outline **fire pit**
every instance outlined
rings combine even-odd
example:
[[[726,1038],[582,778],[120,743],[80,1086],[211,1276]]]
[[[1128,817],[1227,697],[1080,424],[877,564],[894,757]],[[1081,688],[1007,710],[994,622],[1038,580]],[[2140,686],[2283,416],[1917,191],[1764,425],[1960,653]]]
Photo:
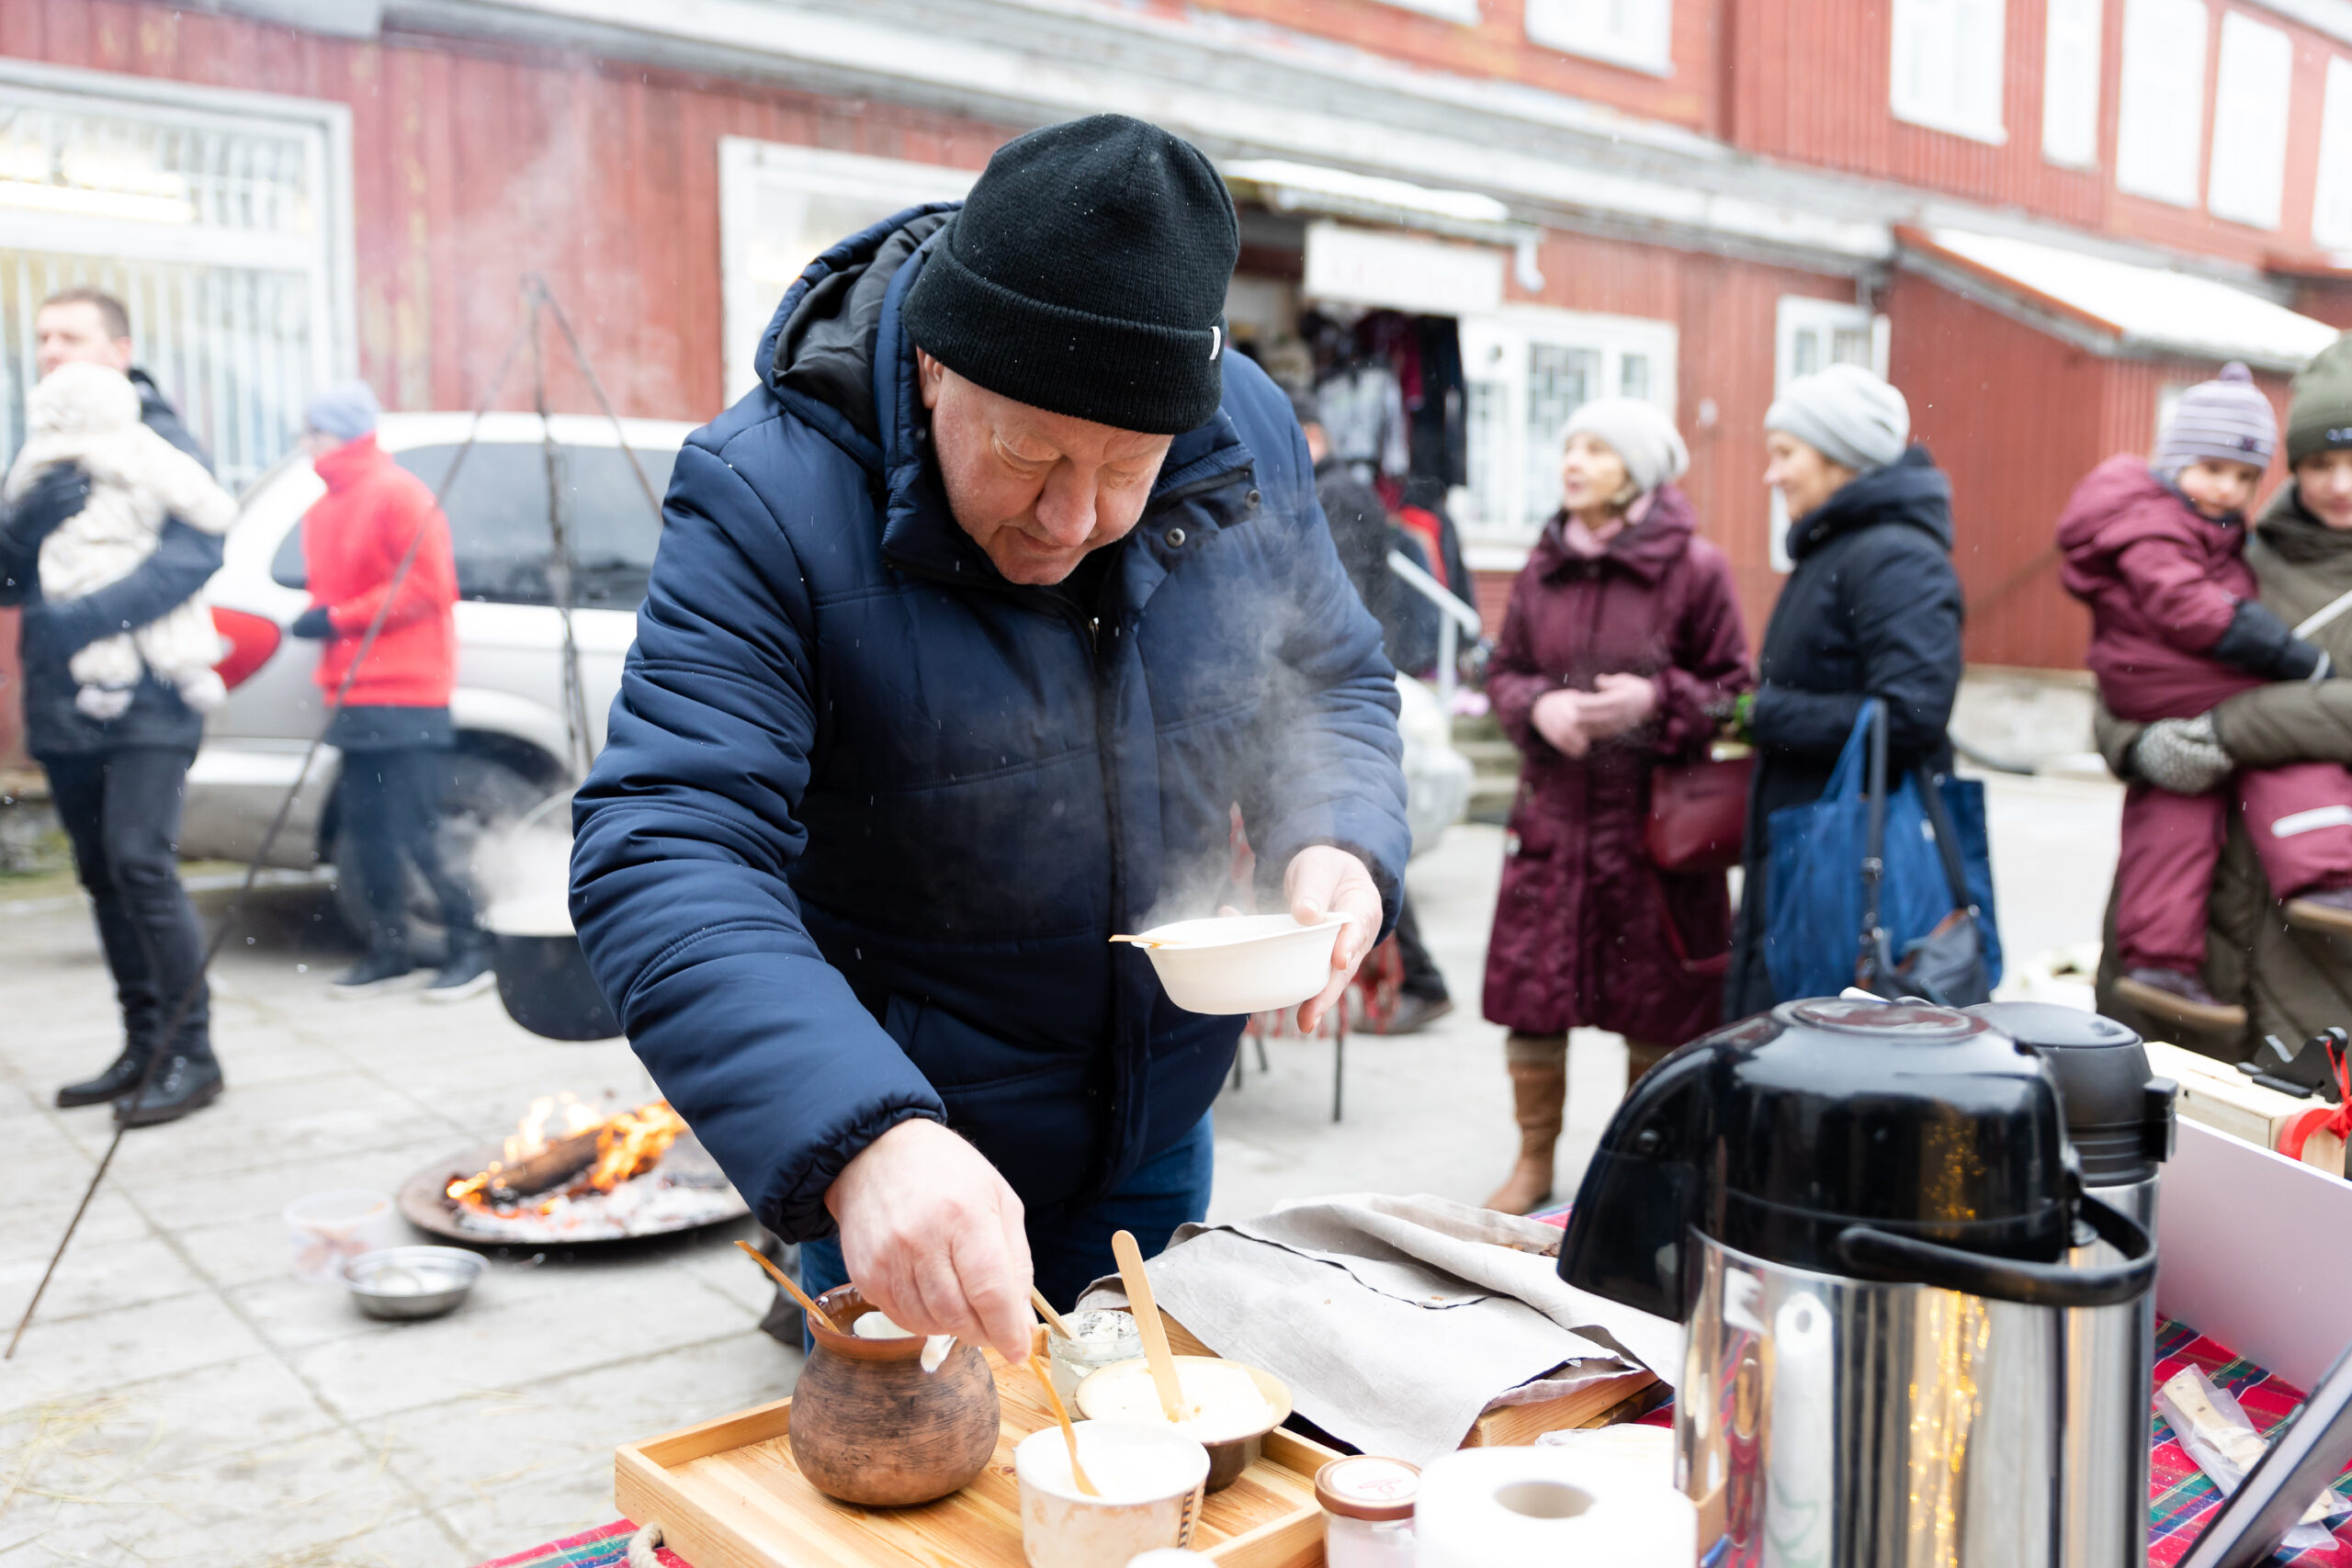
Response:
[[[398,1199],[402,1214],[422,1229],[452,1239],[481,1244],[557,1245],[613,1241],[673,1233],[740,1218],[748,1207],[667,1101],[656,1100],[632,1108],[589,1106],[570,1093],[536,1099],[513,1135],[425,1168],[404,1183]]]

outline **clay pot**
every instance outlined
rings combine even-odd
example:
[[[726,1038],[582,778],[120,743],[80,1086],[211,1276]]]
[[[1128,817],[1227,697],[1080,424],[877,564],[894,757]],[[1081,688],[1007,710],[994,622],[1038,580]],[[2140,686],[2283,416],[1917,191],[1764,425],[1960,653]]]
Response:
[[[921,1368],[922,1337],[874,1340],[830,1331],[811,1319],[808,1326],[815,1343],[794,1391],[787,1438],[797,1467],[817,1489],[838,1501],[865,1506],[903,1506],[933,1501],[965,1486],[989,1464],[1000,1437],[1000,1410],[993,1377],[978,1348],[959,1341],[934,1373]],[[820,1296],[819,1303],[844,1330],[871,1310],[852,1284]]]

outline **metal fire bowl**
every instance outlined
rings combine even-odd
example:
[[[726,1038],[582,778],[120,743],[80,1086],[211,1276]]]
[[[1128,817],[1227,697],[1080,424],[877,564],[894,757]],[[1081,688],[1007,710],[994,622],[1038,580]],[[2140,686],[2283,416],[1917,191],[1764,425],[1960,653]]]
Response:
[[[658,1213],[617,1214],[617,1228],[592,1235],[558,1225],[552,1219],[519,1216],[496,1231],[466,1225],[443,1197],[450,1178],[480,1171],[503,1153],[500,1143],[487,1143],[431,1164],[404,1181],[396,1200],[402,1215],[423,1231],[472,1246],[590,1246],[694,1230],[747,1215],[749,1208],[692,1132],[686,1132],[673,1144],[652,1173],[668,1177],[673,1184],[707,1198],[707,1203],[673,1203]]]

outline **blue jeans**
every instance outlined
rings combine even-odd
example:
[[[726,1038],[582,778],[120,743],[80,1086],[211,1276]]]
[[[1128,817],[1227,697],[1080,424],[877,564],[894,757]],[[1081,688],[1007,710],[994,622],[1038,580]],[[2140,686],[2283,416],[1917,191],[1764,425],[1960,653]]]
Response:
[[[1205,1113],[1193,1130],[1163,1152],[1146,1161],[1113,1193],[1082,1213],[1060,1214],[1043,1222],[1033,1213],[1026,1224],[1036,1287],[1060,1310],[1070,1310],[1088,1283],[1117,1270],[1111,1248],[1111,1235],[1122,1228],[1133,1233],[1145,1258],[1164,1250],[1174,1229],[1183,1223],[1204,1220],[1211,1194],[1214,1157],[1213,1113]],[[849,1280],[837,1236],[800,1244],[799,1281],[813,1297]]]

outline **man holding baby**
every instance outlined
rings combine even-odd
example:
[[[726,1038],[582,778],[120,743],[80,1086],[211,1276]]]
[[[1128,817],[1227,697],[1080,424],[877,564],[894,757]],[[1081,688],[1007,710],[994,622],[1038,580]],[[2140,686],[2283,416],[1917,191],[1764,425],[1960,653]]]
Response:
[[[222,535],[174,515],[164,522],[152,553],[124,577],[72,599],[43,597],[39,564],[42,544],[89,503],[93,483],[82,467],[68,461],[45,468],[0,517],[0,606],[22,606],[21,660],[28,747],[48,774],[54,807],[72,844],[77,874],[90,898],[122,1014],[124,1043],[114,1062],[95,1077],[57,1090],[61,1108],[114,1103],[117,1119],[134,1127],[173,1121],[218,1099],[224,1083],[210,1044],[201,927],[177,876],[176,844],[186,773],[199,743],[204,720],[176,684],[143,671],[120,703],[92,703],[71,668],[76,655],[96,642],[153,623],[190,601],[222,563]],[[95,289],[75,288],[46,299],[36,314],[37,367],[44,379],[66,365],[96,366],[129,377],[145,428],[209,468],[209,460],[150,379],[133,367],[130,323],[120,302]]]
[[[1142,953],[1107,938],[1230,905],[1344,916],[1326,989],[1300,1010],[1312,1029],[1394,917],[1408,845],[1393,673],[1317,510],[1311,463],[1283,393],[1225,342],[1222,311],[1238,231],[1223,183],[1197,148],[1139,120],[1103,115],[1033,132],[1001,148],[965,203],[911,209],[834,245],[788,291],[761,346],[762,384],[684,446],[665,507],[665,535],[602,758],[576,797],[572,911],[592,966],[642,1059],[770,1229],[802,1245],[803,1282],[817,1291],[851,1278],[900,1325],[1025,1352],[1031,1280],[1060,1307],[1112,1266],[1110,1233],[1129,1228],[1150,1253],[1207,1208],[1213,1156],[1209,1112],[1244,1021],[1177,1010]],[[1234,886],[1236,823],[1255,856],[1255,887]]]

